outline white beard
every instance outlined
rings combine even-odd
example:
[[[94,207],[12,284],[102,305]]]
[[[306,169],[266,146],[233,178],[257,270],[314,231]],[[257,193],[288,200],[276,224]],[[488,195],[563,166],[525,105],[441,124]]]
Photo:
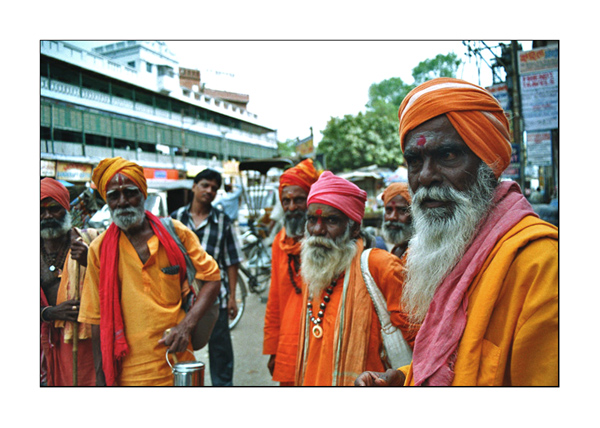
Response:
[[[350,238],[350,232],[351,222],[349,222],[348,227],[343,235],[334,240],[318,236],[310,236],[307,231],[301,249],[301,272],[304,282],[308,287],[309,293],[315,297],[319,296],[325,288],[329,286],[333,280],[349,267],[357,251],[356,241]]]
[[[384,239],[388,242],[394,245],[401,244],[410,240],[414,232],[414,228],[412,223],[408,224],[399,222],[384,221],[382,227],[382,234]],[[399,228],[392,228],[388,227],[392,224]]]
[[[113,210],[109,210],[113,221],[121,230],[126,231],[133,226],[139,226],[143,221],[145,217],[145,211],[144,200],[138,207],[118,208]],[[130,213],[132,215],[122,215],[126,213]]]
[[[72,217],[69,211],[66,211],[66,213],[62,220],[54,220],[56,219],[42,221],[40,227],[40,232],[41,238],[46,239],[54,239],[63,236],[69,232],[72,226]]]
[[[415,234],[409,243],[410,250],[407,257],[406,269],[407,273],[402,296],[403,308],[408,311],[413,322],[421,323],[426,315],[437,288],[460,260],[478,229],[482,220],[487,214],[490,208],[495,189],[492,179],[494,175],[488,165],[482,164],[478,171],[477,179],[472,188],[462,192],[446,187],[420,188],[412,197],[412,211]],[[452,209],[442,208],[428,209],[421,206],[424,197],[430,197],[439,200],[448,200],[455,201]]]

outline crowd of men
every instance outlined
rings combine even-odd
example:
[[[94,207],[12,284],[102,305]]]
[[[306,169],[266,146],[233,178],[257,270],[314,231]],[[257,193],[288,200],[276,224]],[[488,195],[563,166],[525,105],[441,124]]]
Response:
[[[283,172],[278,183],[283,214],[283,227],[273,240],[271,281],[265,313],[263,354],[270,356],[266,369],[280,386],[493,386],[558,385],[558,228],[539,219],[515,182],[499,180],[511,159],[509,124],[499,103],[485,89],[462,80],[441,77],[422,84],[409,93],[399,108],[401,146],[408,171],[408,183],[393,183],[383,191],[384,216],[382,224],[383,248],[362,228],[367,192],[329,171],[318,171],[310,158]],[[69,219],[69,192],[57,181],[47,177],[41,181],[41,376],[44,385],[172,385],[172,374],[164,354],[173,353],[180,362],[193,359],[191,335],[196,325],[217,304],[220,313],[208,342],[212,385],[233,386],[233,353],[227,320],[237,313],[235,290],[238,266],[244,259],[229,216],[213,204],[222,179],[219,173],[206,169],[194,179],[192,202],[171,214],[174,232],[143,208],[148,189],[141,166],[121,158],[104,159],[94,170],[92,180],[109,207],[113,222],[105,232],[72,228]],[[186,275],[190,259],[196,272],[193,287]]]

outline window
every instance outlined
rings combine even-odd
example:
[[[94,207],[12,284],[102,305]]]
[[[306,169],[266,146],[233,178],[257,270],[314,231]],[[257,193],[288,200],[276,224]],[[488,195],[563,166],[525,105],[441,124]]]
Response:
[[[134,68],[135,68],[135,61],[129,61],[128,64],[129,67]]]
[[[146,68],[147,72],[151,73],[152,72],[153,64],[147,62],[146,64]]]

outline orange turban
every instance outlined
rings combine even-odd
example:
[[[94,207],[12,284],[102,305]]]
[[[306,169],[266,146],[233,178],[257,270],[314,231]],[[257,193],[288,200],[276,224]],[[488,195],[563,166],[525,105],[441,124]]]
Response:
[[[382,195],[382,199],[385,206],[392,199],[396,196],[401,195],[410,205],[411,201],[411,197],[408,188],[408,184],[405,182],[394,182],[389,185],[385,190]]]
[[[41,200],[42,200],[48,197],[52,198],[68,211],[70,210],[70,195],[68,190],[63,184],[56,180],[49,177],[47,177],[41,180],[40,185]]]
[[[103,159],[93,171],[92,180],[96,186],[101,196],[106,200],[106,187],[109,182],[117,173],[121,173],[131,179],[143,193],[146,198],[147,196],[147,183],[144,174],[143,168],[135,163],[119,157]]]
[[[500,104],[488,91],[481,87],[462,80],[451,78],[437,78],[420,85],[411,91],[402,102],[399,109],[401,149],[404,150],[406,134],[421,124],[440,115],[445,114],[453,126],[472,151],[493,170],[497,178],[503,172],[510,163],[511,155],[511,147],[508,121]]]
[[[279,182],[279,191],[280,197],[284,187],[292,185],[299,186],[308,193],[313,183],[315,183],[319,177],[319,174],[314,167],[312,159],[306,159],[293,167],[286,170],[281,176]]]

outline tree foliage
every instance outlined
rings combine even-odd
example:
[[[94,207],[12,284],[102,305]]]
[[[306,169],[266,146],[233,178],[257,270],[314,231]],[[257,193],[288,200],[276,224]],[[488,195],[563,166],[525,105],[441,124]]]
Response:
[[[316,151],[325,155],[328,169],[339,172],[356,169],[375,164],[381,167],[388,167],[394,169],[403,162],[398,133],[398,109],[402,101],[411,90],[425,81],[438,77],[454,77],[461,62],[453,52],[446,55],[439,54],[435,58],[422,61],[412,70],[414,82],[410,85],[397,76],[371,85],[369,89],[369,99],[366,105],[366,113],[361,112],[356,115],[346,115],[342,118],[331,118],[322,132],[323,137]]]

